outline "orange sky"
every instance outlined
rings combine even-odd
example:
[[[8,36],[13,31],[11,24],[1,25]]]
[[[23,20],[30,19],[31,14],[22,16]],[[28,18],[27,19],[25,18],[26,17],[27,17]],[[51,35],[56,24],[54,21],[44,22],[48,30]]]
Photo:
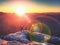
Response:
[[[25,12],[28,13],[33,13],[37,12],[35,13],[46,12],[60,12],[60,7],[55,6],[51,6],[43,5],[44,4],[38,5],[38,4],[27,1],[26,2],[24,1],[22,2],[16,2],[12,3],[14,2],[5,3],[1,5],[0,6],[0,12],[6,12],[15,13],[16,12],[16,8],[20,7],[18,6],[23,6],[25,8]]]

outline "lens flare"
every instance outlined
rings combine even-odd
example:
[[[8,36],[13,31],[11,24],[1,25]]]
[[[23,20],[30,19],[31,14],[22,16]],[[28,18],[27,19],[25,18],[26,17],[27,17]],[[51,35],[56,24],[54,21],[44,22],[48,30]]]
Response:
[[[31,27],[30,31],[31,33],[36,32],[42,33],[46,34],[51,35],[51,33],[50,29],[46,24],[42,23],[35,23],[37,24],[33,24]]]
[[[51,33],[49,28],[46,24],[42,23],[35,23],[31,26],[30,33],[30,37],[31,41],[34,41],[35,40],[39,42],[45,42],[50,39],[50,37]],[[41,40],[41,41],[33,38],[35,37],[31,35],[34,35],[32,34],[42,34],[40,36],[43,36],[39,38],[43,39]],[[45,36],[43,34],[47,34]],[[36,36],[37,35],[35,35],[35,36]],[[43,38],[43,37],[44,37],[45,38]]]

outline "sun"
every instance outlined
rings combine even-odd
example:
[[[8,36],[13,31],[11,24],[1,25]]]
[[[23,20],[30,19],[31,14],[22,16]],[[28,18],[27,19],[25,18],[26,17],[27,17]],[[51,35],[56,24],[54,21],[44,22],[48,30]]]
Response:
[[[23,6],[17,6],[15,9],[15,13],[19,15],[20,16],[21,16],[25,15],[26,11],[25,7]]]

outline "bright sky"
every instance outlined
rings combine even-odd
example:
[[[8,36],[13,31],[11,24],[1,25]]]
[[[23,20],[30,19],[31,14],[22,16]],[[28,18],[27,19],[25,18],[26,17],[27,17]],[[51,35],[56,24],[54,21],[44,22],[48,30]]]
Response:
[[[0,1],[0,12],[6,12],[15,13],[16,12],[16,8],[22,7],[25,8],[25,12],[28,13],[34,13],[37,12],[35,13],[46,12],[60,12],[60,7],[58,6],[45,5],[42,3],[38,3],[31,1],[26,1],[28,0],[24,1],[17,1],[13,0],[13,1],[6,2],[2,1]]]

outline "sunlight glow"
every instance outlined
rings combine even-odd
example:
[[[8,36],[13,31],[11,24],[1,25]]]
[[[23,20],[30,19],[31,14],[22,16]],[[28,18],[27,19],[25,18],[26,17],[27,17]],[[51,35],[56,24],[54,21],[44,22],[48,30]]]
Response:
[[[19,15],[20,16],[26,15],[25,14],[26,12],[25,7],[21,6],[17,6],[15,10],[15,13]]]

